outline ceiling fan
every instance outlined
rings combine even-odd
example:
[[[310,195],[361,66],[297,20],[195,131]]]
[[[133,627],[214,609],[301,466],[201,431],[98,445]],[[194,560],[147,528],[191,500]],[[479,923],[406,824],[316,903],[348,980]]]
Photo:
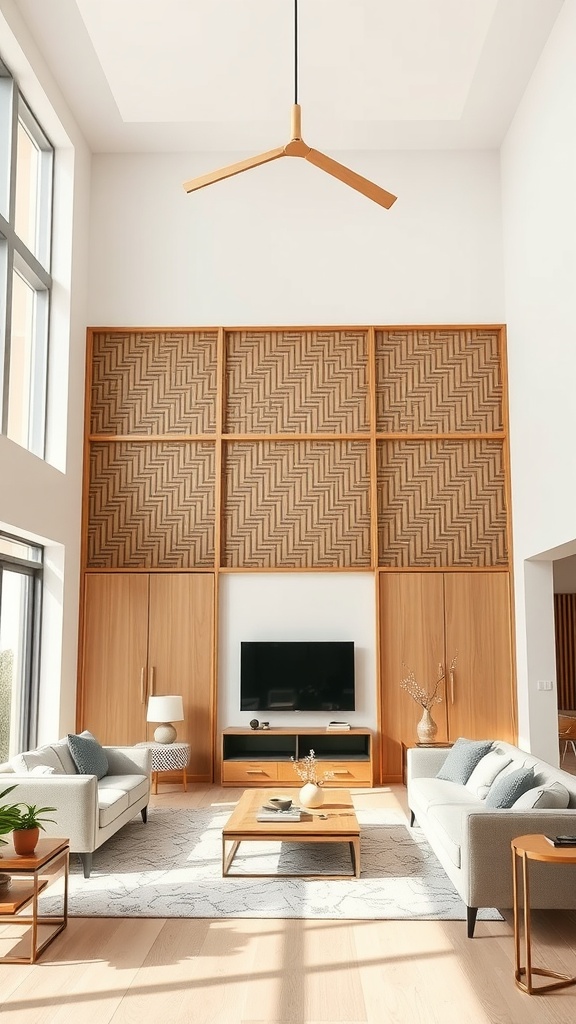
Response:
[[[184,183],[183,187],[188,194],[219,181],[280,158],[286,156],[303,158],[385,208],[389,209],[396,200],[396,196],[305,143],[301,135],[301,108],[298,102],[298,0],[294,0],[294,52],[295,94],[291,117],[291,139],[286,145],[224,167],[202,176],[194,178]]]

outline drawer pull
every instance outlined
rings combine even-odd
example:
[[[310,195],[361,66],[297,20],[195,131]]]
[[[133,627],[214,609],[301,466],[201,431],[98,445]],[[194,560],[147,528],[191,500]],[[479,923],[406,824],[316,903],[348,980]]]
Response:
[[[247,769],[247,774],[265,774],[263,769]]]
[[[349,775],[350,773],[348,769],[339,769],[333,771],[333,775]]]

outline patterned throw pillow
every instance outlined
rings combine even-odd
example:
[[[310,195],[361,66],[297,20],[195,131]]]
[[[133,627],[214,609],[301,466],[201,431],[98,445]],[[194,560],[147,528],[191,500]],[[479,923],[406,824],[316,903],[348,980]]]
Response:
[[[102,747],[94,737],[85,735],[68,734],[67,739],[69,749],[79,774],[96,775],[99,780],[108,773],[108,759]]]
[[[464,738],[458,738],[449,752],[440,770],[437,774],[437,778],[465,785],[477,764],[492,748],[493,741],[475,741]]]
[[[485,801],[486,807],[497,808],[511,808],[519,798],[530,789],[534,787],[534,767],[520,768],[501,779],[497,779],[489,791]]]

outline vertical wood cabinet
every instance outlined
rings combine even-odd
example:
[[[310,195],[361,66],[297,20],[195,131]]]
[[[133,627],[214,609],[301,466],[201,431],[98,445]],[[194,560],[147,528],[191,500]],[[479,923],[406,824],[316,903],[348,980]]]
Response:
[[[89,729],[105,744],[133,744],[153,737],[154,725],[146,723],[147,700],[152,695],[175,693],[183,696],[185,721],[176,724],[179,740],[191,743],[191,756],[188,774],[193,781],[212,781],[213,713],[213,665],[214,576],[206,573],[98,573],[85,576],[83,644],[81,683],[81,727]]]
[[[381,573],[379,587],[379,606],[381,693],[382,775],[385,780],[400,780],[402,775],[402,743],[411,747],[417,740],[416,726],[423,710],[399,684],[412,668],[418,683],[428,690],[433,686],[440,663],[447,673],[441,689],[442,701],[431,710],[438,727],[437,741],[453,741],[459,737],[515,740],[514,684],[511,639],[511,611],[508,573],[495,572]],[[457,660],[452,680],[448,668],[457,653]]]

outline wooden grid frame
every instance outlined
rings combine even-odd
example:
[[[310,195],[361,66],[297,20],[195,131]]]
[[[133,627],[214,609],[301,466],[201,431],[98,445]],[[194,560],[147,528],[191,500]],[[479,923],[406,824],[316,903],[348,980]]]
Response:
[[[97,543],[106,533],[94,510],[94,480],[90,470],[97,447],[172,444],[210,450],[212,473],[203,477],[205,511],[199,533],[189,535],[189,553],[180,563],[164,554],[170,546],[160,540],[143,568],[224,571],[371,571],[402,568],[507,568],[510,556],[505,334],[503,325],[357,326],[273,327],[90,328],[87,387],[83,551],[85,569],[138,569],[137,558],[112,556],[113,543]],[[294,536],[258,555],[246,538],[256,528],[252,509],[243,517],[243,543],[233,534],[238,528],[238,461],[239,444],[254,465],[270,463],[264,475],[277,496],[264,495],[267,516],[277,526],[302,491],[328,484],[326,465],[338,462],[337,453],[359,444],[366,453],[366,485],[353,481],[363,499],[354,505],[360,539],[326,559],[321,529],[341,535],[332,550],[345,547],[350,525],[348,513],[325,517],[316,509],[315,539],[295,554]],[[478,540],[475,555],[451,539],[444,542],[444,550],[422,557],[415,533],[416,516],[406,495],[418,489],[423,524],[439,515],[429,504],[442,478],[439,458],[436,485],[430,475],[424,488],[417,482],[423,459],[405,459],[391,494],[390,462],[382,453],[401,450],[459,452],[461,464],[471,461],[470,452],[495,451],[493,473],[476,472],[476,510],[458,508]],[[281,442],[293,465],[280,486],[270,466],[272,446]],[[469,502],[469,489],[450,499],[463,506]],[[170,381],[154,386],[155,374],[164,368]],[[109,518],[117,532],[121,507]],[[300,456],[305,451],[316,454],[307,465]],[[405,503],[401,517],[393,503]],[[323,444],[324,459],[316,458]],[[293,516],[294,531],[301,529]]]

